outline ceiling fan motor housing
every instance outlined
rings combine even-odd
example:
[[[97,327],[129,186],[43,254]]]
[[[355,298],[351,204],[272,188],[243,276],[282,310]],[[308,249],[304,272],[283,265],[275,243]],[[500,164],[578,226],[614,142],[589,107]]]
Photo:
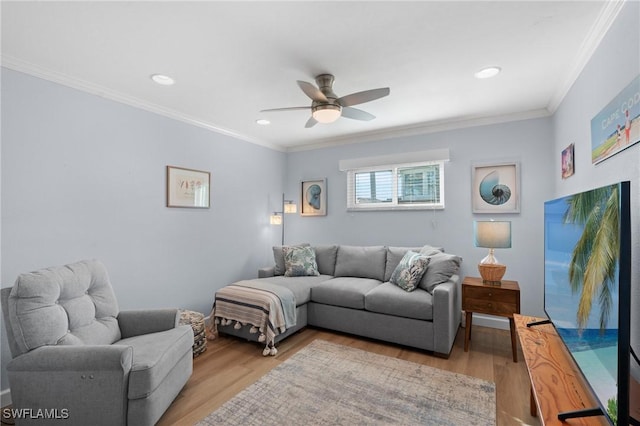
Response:
[[[315,80],[318,87],[321,92],[326,96],[329,101],[335,101],[338,97],[333,91],[334,76],[330,74],[322,74],[317,76]]]
[[[312,117],[320,123],[330,123],[335,121],[340,117],[342,108],[340,104],[337,101],[338,97],[333,91],[334,76],[330,74],[321,74],[316,77],[315,81],[320,91],[324,94],[328,101],[318,101],[314,100],[312,103]]]

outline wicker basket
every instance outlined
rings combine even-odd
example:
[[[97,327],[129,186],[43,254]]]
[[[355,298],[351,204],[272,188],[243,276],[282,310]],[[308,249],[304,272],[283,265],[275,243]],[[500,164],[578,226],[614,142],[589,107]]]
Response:
[[[181,310],[179,324],[184,325],[191,325],[194,333],[193,356],[196,357],[206,350],[206,336],[204,320],[204,315],[198,312],[186,310]]]
[[[501,283],[501,280],[504,275],[506,271],[506,266],[501,264],[478,264],[478,269],[482,278],[484,283],[498,285]]]

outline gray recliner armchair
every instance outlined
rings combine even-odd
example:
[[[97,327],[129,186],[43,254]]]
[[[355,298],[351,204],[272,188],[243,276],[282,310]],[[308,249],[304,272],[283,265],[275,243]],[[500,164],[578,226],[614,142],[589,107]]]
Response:
[[[94,259],[58,267],[54,267],[19,275],[13,287],[1,289],[1,298],[5,325],[13,359],[7,365],[13,408],[23,412],[26,418],[16,420],[16,424],[104,425],[152,425],[156,423],[186,383],[192,372],[193,331],[189,325],[178,326],[179,317],[177,309],[120,311],[104,265]]]

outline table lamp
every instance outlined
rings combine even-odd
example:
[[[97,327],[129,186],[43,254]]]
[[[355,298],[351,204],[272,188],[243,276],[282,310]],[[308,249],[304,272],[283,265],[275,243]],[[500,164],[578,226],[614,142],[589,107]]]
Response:
[[[506,265],[500,264],[494,255],[494,249],[499,248],[511,248],[511,222],[507,221],[474,221],[474,227],[475,247],[489,248],[489,253],[486,257],[482,259],[478,265],[478,269],[485,284],[500,285],[503,277],[506,271]]]

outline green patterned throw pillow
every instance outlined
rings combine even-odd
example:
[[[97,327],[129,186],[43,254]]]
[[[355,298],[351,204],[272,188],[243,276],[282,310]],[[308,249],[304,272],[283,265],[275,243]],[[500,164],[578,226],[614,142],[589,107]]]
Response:
[[[428,257],[412,251],[408,251],[397,266],[394,271],[390,279],[390,282],[409,292],[415,290],[419,283],[429,264],[430,259]]]
[[[287,277],[304,276],[315,276],[319,275],[316,259],[315,252],[312,247],[283,247],[285,267],[285,271],[284,275]]]

